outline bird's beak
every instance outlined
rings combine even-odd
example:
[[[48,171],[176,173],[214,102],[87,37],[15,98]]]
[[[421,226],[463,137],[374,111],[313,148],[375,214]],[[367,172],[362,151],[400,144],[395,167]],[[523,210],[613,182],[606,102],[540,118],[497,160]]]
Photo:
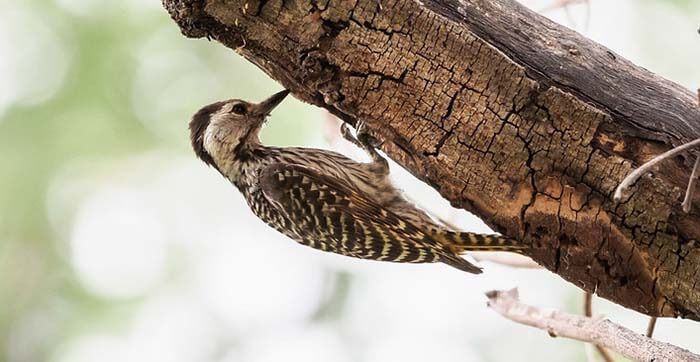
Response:
[[[257,105],[255,111],[256,115],[263,117],[263,118],[270,114],[271,111],[282,102],[283,99],[289,94],[289,90],[283,90],[273,95],[267,99],[263,101]]]

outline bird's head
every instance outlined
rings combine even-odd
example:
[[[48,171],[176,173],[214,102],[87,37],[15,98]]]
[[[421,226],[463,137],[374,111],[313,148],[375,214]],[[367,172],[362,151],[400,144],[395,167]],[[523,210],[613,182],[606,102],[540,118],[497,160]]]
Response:
[[[258,134],[269,113],[290,93],[287,89],[273,95],[267,99],[257,104],[235,99],[213,103],[202,108],[192,117],[189,125],[192,146],[198,157],[207,164],[217,167],[214,156],[220,147],[225,147],[231,150],[240,149],[244,146],[259,143]]]

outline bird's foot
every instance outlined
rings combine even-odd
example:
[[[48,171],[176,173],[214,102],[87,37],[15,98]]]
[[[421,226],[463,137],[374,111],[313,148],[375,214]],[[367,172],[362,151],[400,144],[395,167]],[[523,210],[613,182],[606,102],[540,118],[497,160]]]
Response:
[[[381,147],[381,142],[376,138],[369,133],[367,127],[363,121],[358,120],[356,128],[357,138],[366,148],[370,148],[375,149]]]
[[[345,139],[358,147],[363,148],[363,146],[361,142],[354,136],[348,127],[347,123],[343,122],[341,126],[341,134],[343,137]]]

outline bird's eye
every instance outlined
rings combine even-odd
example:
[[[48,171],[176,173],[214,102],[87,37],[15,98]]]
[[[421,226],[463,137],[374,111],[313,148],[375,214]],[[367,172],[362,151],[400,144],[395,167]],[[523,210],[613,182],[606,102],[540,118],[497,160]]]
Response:
[[[242,104],[235,104],[232,108],[232,112],[237,114],[242,115],[246,113],[246,107]]]

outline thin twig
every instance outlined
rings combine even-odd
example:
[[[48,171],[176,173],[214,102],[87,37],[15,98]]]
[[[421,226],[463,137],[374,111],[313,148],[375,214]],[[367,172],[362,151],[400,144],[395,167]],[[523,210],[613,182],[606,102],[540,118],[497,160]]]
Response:
[[[692,204],[693,195],[695,191],[696,187],[696,182],[700,176],[700,156],[698,156],[695,163],[691,174],[682,206],[683,211],[686,213],[690,212]],[[700,107],[700,89],[698,89],[697,94],[697,106]]]
[[[586,292],[584,292],[584,315],[588,317],[592,317],[592,293]]]
[[[580,3],[588,3],[589,0],[556,0],[551,4],[539,10],[541,13],[545,12],[562,8],[568,8],[568,6]]]
[[[657,317],[654,317],[652,316],[649,321],[646,332],[646,336],[650,339],[653,335],[657,320]]]
[[[576,28],[576,23],[573,18],[573,15],[570,10],[568,6],[583,3],[586,5],[586,10],[584,30],[588,30],[590,22],[590,0],[556,0],[551,4],[539,10],[540,13],[544,13],[549,11],[563,8],[567,17],[568,21],[571,23],[572,27]]]
[[[586,317],[593,317],[592,310],[592,301],[593,297],[592,293],[584,292],[584,313]],[[592,345],[605,362],[614,362],[614,358],[610,354],[605,348],[597,344],[592,344]],[[591,344],[587,344],[587,346],[591,346]]]
[[[591,11],[591,4],[590,0],[586,0],[588,1],[585,1],[586,6],[586,10],[585,21],[584,29],[586,32],[588,31],[590,27]]]
[[[619,185],[616,189],[614,195],[614,200],[619,202],[622,198],[622,194],[643,175],[648,172],[653,166],[662,161],[689,149],[700,146],[700,138],[675,148],[655,157],[638,168],[628,175]]]
[[[696,188],[696,183],[700,175],[700,156],[698,156],[694,165],[688,184],[684,200],[682,204],[682,208],[685,213],[689,212],[691,208],[693,196]]]
[[[507,291],[491,291],[487,293],[489,307],[510,320],[546,331],[552,336],[557,336],[575,339],[581,341],[600,345],[620,354],[625,357],[636,361],[677,362],[691,361],[696,362],[700,361],[700,356],[682,348],[663,342],[654,340],[603,318],[594,318],[575,315],[554,310],[547,310],[535,307],[519,302],[517,288]]]
[[[478,262],[487,261],[510,267],[524,269],[543,269],[543,267],[530,258],[526,256],[519,254],[504,252],[472,252],[468,254]]]
[[[564,5],[563,8],[568,21],[570,22],[573,28],[576,28],[577,25],[575,21],[568,5],[572,3],[578,2],[576,1],[569,1],[569,4]],[[560,0],[561,2],[565,2],[565,0]]]

